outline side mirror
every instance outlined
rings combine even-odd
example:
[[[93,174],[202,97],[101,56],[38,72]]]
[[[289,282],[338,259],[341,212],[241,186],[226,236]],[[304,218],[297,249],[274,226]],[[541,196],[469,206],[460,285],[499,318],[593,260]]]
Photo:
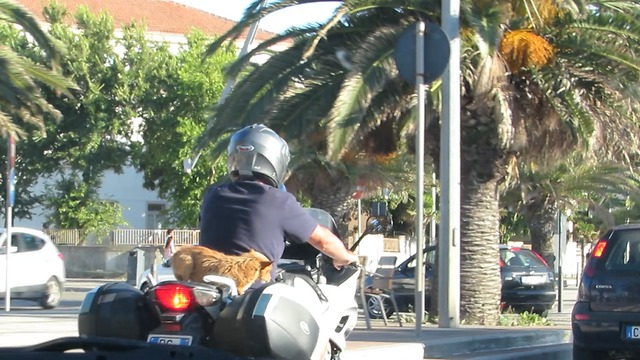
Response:
[[[11,250],[10,253],[17,253],[18,249],[17,246],[11,246]],[[0,254],[6,254],[6,246],[1,248],[0,249]]]

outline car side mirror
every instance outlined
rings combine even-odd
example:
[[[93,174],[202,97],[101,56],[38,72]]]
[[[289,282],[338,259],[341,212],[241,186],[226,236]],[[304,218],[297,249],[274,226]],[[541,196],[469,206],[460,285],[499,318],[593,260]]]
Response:
[[[18,249],[17,246],[11,246],[11,253],[17,253]],[[6,254],[6,247],[2,247],[1,249],[0,247],[0,254]]]

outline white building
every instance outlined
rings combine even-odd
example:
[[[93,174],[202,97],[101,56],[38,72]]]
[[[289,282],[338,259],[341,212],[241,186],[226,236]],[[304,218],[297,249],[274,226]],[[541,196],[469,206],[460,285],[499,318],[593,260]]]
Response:
[[[207,12],[167,0],[56,0],[67,8],[69,14],[74,14],[79,6],[85,5],[92,13],[108,12],[112,17],[116,29],[135,20],[145,22],[150,40],[165,41],[175,45],[175,49],[187,41],[183,35],[196,28],[211,36],[223,34],[233,26],[235,22]],[[100,193],[102,199],[118,202],[122,205],[124,218],[132,228],[143,229],[152,229],[166,227],[160,214],[168,205],[164,200],[160,199],[155,191],[150,191],[143,188],[143,175],[130,167],[124,170],[123,174],[106,173]],[[38,19],[44,22],[43,10],[50,0],[16,0]],[[44,208],[34,208],[32,220],[16,219],[15,225],[40,228],[45,221]],[[258,43],[272,36],[272,33],[258,30],[254,42]],[[46,184],[39,184],[33,191],[39,192],[44,190]],[[239,49],[244,45],[245,39],[240,37],[237,44]]]

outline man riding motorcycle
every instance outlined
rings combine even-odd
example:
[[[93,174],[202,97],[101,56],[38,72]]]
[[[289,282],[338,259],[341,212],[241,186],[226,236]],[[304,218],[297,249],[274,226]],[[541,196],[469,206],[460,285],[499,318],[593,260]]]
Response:
[[[236,255],[247,252],[252,249],[258,251],[275,263],[279,262],[285,247],[284,239],[300,243],[306,242],[333,259],[333,265],[337,268],[359,261],[357,255],[347,250],[341,240],[328,229],[320,225],[302,207],[292,194],[279,190],[283,185],[290,157],[287,142],[263,124],[254,124],[237,131],[231,138],[227,151],[228,157],[227,161],[228,169],[232,182],[209,188],[204,195],[200,215],[200,244],[218,251]],[[275,278],[276,267],[272,271],[272,278]]]

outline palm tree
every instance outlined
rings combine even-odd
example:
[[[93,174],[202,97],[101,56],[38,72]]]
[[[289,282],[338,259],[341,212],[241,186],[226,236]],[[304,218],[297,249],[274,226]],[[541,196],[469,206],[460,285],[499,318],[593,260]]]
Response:
[[[519,177],[514,186],[507,190],[501,200],[505,205],[515,208],[515,212],[521,215],[525,220],[531,238],[532,248],[543,256],[550,266],[554,267],[554,254],[552,240],[557,228],[557,214],[559,210],[598,208],[600,203],[609,198],[640,200],[639,180],[636,174],[629,168],[616,163],[597,163],[585,160],[583,156],[578,156],[551,168],[541,168],[520,164]],[[606,212],[595,212],[598,214],[611,215]],[[606,224],[609,219],[603,219]]]
[[[466,323],[496,324],[498,317],[500,277],[496,259],[499,234],[498,185],[515,170],[517,162],[553,163],[575,150],[590,149],[600,157],[630,157],[639,152],[639,132],[636,122],[638,93],[634,85],[640,76],[640,64],[633,54],[639,49],[637,7],[634,2],[555,2],[551,0],[524,0],[502,1],[467,0],[462,2],[461,21],[462,59],[461,144],[462,148],[461,271],[461,315]],[[288,49],[275,54],[263,65],[249,70],[226,101],[215,109],[209,130],[202,138],[203,144],[233,129],[258,120],[267,122],[300,147],[312,145],[336,164],[355,153],[367,156],[397,153],[404,136],[411,133],[415,98],[413,88],[399,78],[393,58],[393,50],[398,34],[417,20],[439,21],[440,1],[396,0],[345,0],[328,23],[292,29],[273,37],[236,62],[229,70],[230,76],[236,76],[254,55],[287,38],[294,43]],[[259,10],[257,1],[248,8],[241,22],[211,45],[210,51],[214,51],[226,41],[237,37],[254,21],[282,8],[305,2],[300,0],[281,0]],[[431,119],[427,128],[427,145],[436,165],[439,159],[438,86],[434,84],[430,93]]]
[[[17,54],[11,50],[10,44],[0,44],[0,131],[2,135],[12,134],[24,137],[25,133],[17,120],[29,124],[35,125],[43,134],[45,130],[43,119],[46,113],[58,120],[62,115],[47,102],[40,92],[39,85],[43,84],[67,95],[71,96],[69,91],[76,86],[60,74],[59,69],[62,49],[48,34],[43,31],[38,23],[30,13],[15,2],[6,0],[0,0],[0,7],[1,21],[8,24],[15,25],[28,34],[41,50],[45,58],[50,63],[50,68],[35,63]]]

